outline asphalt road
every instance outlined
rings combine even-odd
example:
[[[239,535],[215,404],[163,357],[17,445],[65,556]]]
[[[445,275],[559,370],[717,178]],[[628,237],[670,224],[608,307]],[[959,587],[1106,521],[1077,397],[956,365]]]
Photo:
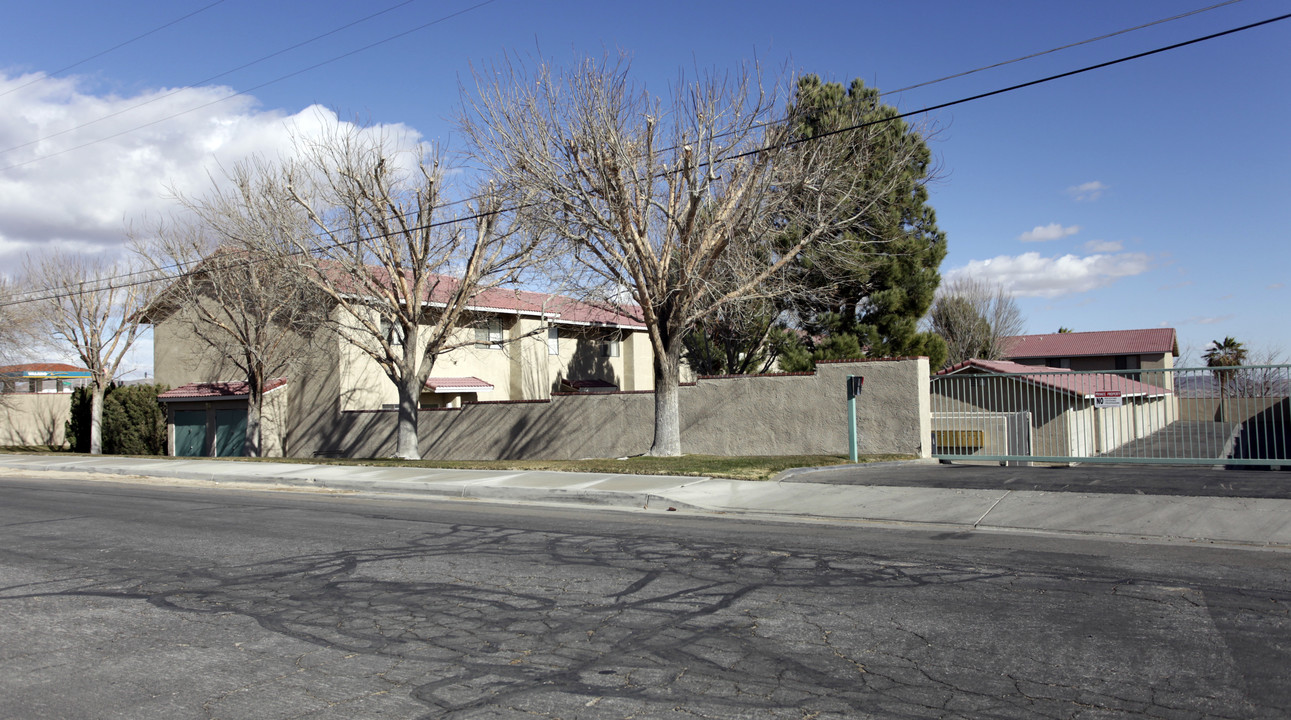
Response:
[[[0,479],[0,717],[7,718],[822,718],[1277,718],[1291,705],[1291,555],[1285,553],[974,533],[936,534],[830,525],[450,502],[147,486],[41,479]]]

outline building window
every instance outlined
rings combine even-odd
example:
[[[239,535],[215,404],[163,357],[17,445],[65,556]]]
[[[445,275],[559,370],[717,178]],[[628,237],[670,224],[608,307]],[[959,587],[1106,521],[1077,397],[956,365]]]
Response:
[[[621,354],[621,340],[618,333],[607,336],[603,341],[602,346],[602,357],[619,357]]]
[[[404,342],[404,333],[403,329],[399,324],[393,323],[387,318],[382,317],[380,324],[380,328],[382,335],[387,343],[392,347],[401,347]]]
[[[1115,370],[1129,370],[1141,368],[1141,358],[1135,354],[1129,356],[1123,355],[1115,357]]]
[[[559,335],[557,327],[553,326],[550,326],[547,331],[547,340],[548,354],[554,356],[559,355]]]
[[[485,349],[501,349],[502,345],[502,325],[499,319],[494,318],[476,324],[475,329],[475,344],[476,348]]]
[[[1116,356],[1115,361],[1115,369],[1118,371],[1127,371],[1139,370],[1141,367],[1141,357],[1137,355],[1130,355],[1126,356]],[[1119,372],[1118,374],[1129,379],[1140,380],[1140,373],[1136,372]]]
[[[1065,368],[1069,369],[1071,366],[1071,362],[1070,358],[1047,358],[1045,361],[1045,366],[1055,368]]]

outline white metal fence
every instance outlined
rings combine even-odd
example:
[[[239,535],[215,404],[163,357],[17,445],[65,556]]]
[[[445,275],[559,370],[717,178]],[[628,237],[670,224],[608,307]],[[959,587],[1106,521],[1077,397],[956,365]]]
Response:
[[[1291,466],[1288,397],[1291,392],[1291,365],[1208,368],[1145,369],[1108,372],[1085,372],[1045,367],[1026,373],[996,373],[972,366],[931,379],[931,402],[934,455],[946,459],[1016,462],[1092,462]]]

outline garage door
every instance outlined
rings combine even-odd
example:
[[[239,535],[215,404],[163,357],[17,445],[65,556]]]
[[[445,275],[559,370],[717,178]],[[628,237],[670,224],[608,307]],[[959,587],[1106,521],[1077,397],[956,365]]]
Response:
[[[174,455],[179,456],[201,456],[205,455],[206,433],[206,413],[202,410],[195,411],[176,411],[174,415],[174,428],[175,432],[174,447]]]

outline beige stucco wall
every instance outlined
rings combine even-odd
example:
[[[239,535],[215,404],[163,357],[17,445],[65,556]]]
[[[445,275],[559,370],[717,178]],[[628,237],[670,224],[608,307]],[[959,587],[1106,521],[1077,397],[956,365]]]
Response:
[[[602,340],[608,329],[558,324],[558,354],[552,356],[547,349],[547,321],[535,317],[497,316],[502,325],[503,341],[498,347],[475,347],[475,329],[468,327],[454,331],[450,343],[455,348],[437,357],[431,377],[475,377],[492,385],[494,390],[477,393],[473,399],[480,401],[510,401],[548,398],[561,379],[600,379],[615,383],[623,390],[653,389],[650,345],[642,333],[622,331],[623,340],[619,357],[603,357]],[[376,410],[398,402],[398,391],[381,368],[367,353],[353,344],[342,342],[340,350],[340,386],[349,388],[342,400],[342,411]],[[645,367],[643,382],[637,368]],[[428,395],[425,399],[432,402],[442,400]]]
[[[927,358],[820,364],[815,374],[699,379],[696,385],[681,388],[682,440],[684,453],[724,455],[846,454],[848,450],[846,376],[865,375],[865,389],[858,403],[859,448],[862,453],[897,453],[929,457],[931,450],[927,413],[928,371]],[[423,457],[440,459],[463,459],[612,457],[639,454],[648,450],[653,432],[654,395],[648,391],[605,394],[556,395],[549,401],[469,404],[458,410],[423,410],[419,422]],[[395,412],[343,412],[332,431],[319,434],[320,445],[310,451],[357,457],[382,457],[394,454]]]
[[[0,446],[40,446],[63,447],[65,443],[65,424],[70,417],[71,393],[38,393],[34,394],[10,394],[0,395]]]

